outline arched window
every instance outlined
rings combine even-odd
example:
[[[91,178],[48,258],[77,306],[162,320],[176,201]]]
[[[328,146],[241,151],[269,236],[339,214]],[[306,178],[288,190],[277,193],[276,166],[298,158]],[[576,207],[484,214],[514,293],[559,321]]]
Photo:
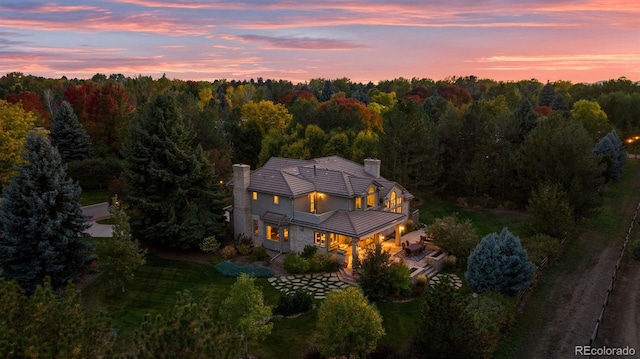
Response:
[[[374,207],[376,203],[376,197],[375,188],[372,186],[371,185],[368,189],[367,200],[367,207]]]

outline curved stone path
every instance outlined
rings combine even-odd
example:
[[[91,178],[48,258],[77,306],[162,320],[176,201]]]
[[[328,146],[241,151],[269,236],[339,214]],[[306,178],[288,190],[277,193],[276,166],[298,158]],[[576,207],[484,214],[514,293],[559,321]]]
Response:
[[[351,285],[343,281],[339,278],[337,273],[324,273],[320,274],[287,275],[285,276],[267,278],[268,280],[274,288],[283,291],[297,290],[302,289],[310,293],[317,299],[324,299],[329,292],[335,291],[347,288]]]
[[[430,278],[429,281],[430,285],[433,286],[440,281],[443,276],[447,276],[451,282],[453,286],[457,289],[460,289],[462,286],[462,282],[460,278],[455,274],[448,274],[440,273]]]

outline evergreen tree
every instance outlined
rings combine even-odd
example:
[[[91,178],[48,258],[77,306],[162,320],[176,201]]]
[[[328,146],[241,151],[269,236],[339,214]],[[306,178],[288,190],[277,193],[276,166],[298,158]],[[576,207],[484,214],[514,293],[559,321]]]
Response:
[[[527,98],[523,98],[519,103],[517,108],[515,109],[514,114],[515,119],[518,124],[519,142],[523,142],[526,137],[537,125],[537,118],[538,116],[534,110],[533,104],[531,100]]]
[[[324,102],[330,100],[333,93],[331,83],[331,81],[325,79],[324,84],[319,99],[320,102]]]
[[[214,320],[216,313],[212,302],[208,296],[201,301],[195,300],[189,291],[179,292],[175,307],[166,314],[153,317],[147,314],[140,328],[136,333],[134,344],[135,354],[129,358],[142,359],[168,359],[173,358],[196,359],[204,358],[219,359],[227,359],[238,358],[239,350],[239,338]]]
[[[27,297],[17,283],[0,278],[0,357],[6,359],[41,358],[62,358],[77,359],[106,357],[113,345],[115,337],[110,322],[110,318],[104,313],[93,310],[85,310],[82,302],[80,292],[70,285],[63,292],[56,292],[47,278],[42,285],[38,285],[33,295]]]
[[[114,222],[113,229],[113,237],[105,240],[99,244],[97,252],[99,263],[99,268],[102,273],[101,277],[107,282],[109,291],[121,290],[124,292],[126,284],[134,279],[134,272],[141,266],[145,264],[145,258],[146,250],[140,249],[138,241],[132,238],[128,218],[121,202],[115,197],[112,204],[109,209],[110,217]]]
[[[572,233],[574,228],[573,213],[566,199],[566,194],[560,185],[544,183],[531,193],[527,209],[529,216],[528,224],[533,232],[550,236],[560,239],[567,237],[568,234]]]
[[[480,358],[480,353],[477,332],[471,315],[467,310],[468,298],[462,295],[459,290],[454,287],[448,276],[444,276],[432,289],[427,291],[425,297],[419,324],[413,340],[413,346],[415,353],[421,358],[448,359],[465,358]]]
[[[53,287],[57,287],[79,276],[92,258],[93,246],[82,241],[81,237],[89,226],[87,222],[88,218],[82,214],[79,199],[81,188],[66,175],[65,168],[58,152],[44,135],[32,131],[28,136],[22,156],[23,163],[3,194],[4,198],[0,206],[0,221],[4,235],[0,240],[0,265],[4,270],[4,277],[15,280],[29,293],[33,293],[37,285],[42,283],[46,275],[50,276]]]
[[[627,153],[623,142],[618,135],[615,129],[606,135],[612,143],[614,147],[615,151],[613,154],[612,162],[613,166],[613,172],[612,176],[614,180],[619,179],[622,175],[627,156]]]
[[[62,160],[66,162],[84,160],[89,157],[91,148],[91,140],[82,126],[69,102],[63,101],[55,115],[52,123],[51,136],[52,144],[58,148]]]
[[[520,239],[504,228],[500,234],[492,233],[486,236],[471,253],[468,260],[467,270],[465,276],[474,291],[479,293],[489,290],[495,290],[502,293],[512,295],[524,288],[530,283],[534,265],[528,260],[526,251],[520,243]]]
[[[539,96],[538,101],[538,105],[541,106],[551,106],[551,104],[554,98],[555,93],[555,89],[553,85],[552,84],[548,82],[542,89]]]
[[[555,94],[552,101],[550,105],[554,111],[569,111],[570,107],[566,100],[562,94],[556,93],[558,94]]]
[[[126,161],[125,174],[128,187],[128,203],[132,209],[131,224],[132,236],[147,241],[182,248],[196,248],[204,237],[212,235],[224,236],[226,228],[219,194],[221,190],[214,180],[212,169],[201,147],[192,147],[193,132],[184,120],[176,104],[175,95],[164,93],[145,105],[130,128],[130,135],[123,151]]]

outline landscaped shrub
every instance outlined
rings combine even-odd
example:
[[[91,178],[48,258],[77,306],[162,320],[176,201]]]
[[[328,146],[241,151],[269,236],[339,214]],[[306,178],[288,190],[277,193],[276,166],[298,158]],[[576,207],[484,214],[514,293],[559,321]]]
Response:
[[[220,253],[223,258],[228,259],[234,258],[237,254],[236,250],[233,245],[228,245],[224,247],[223,248]]]
[[[414,286],[414,294],[418,296],[422,295],[427,288],[429,281],[428,277],[423,274],[421,274],[416,277],[416,280]]]
[[[436,220],[433,224],[429,226],[428,231],[434,239],[434,244],[445,250],[450,254],[456,255],[458,258],[456,265],[464,266],[471,251],[479,242],[479,238],[470,220],[459,220],[457,214]]]
[[[533,235],[535,236],[524,238],[522,241],[522,245],[527,251],[528,258],[535,264],[538,266],[541,264],[545,257],[549,256],[549,259],[554,259],[559,256],[561,248],[559,240],[550,236],[544,235]]]
[[[448,270],[452,270],[456,268],[457,264],[457,257],[454,255],[449,255],[445,258],[444,269]]]
[[[376,245],[375,249],[367,251],[365,256],[360,261],[360,275],[358,279],[358,283],[367,297],[372,301],[376,301],[384,298],[392,294],[399,295],[411,295],[410,281],[410,272],[404,263],[398,264],[394,264],[390,257],[390,253],[382,250],[381,245]]]
[[[640,261],[640,239],[632,240],[629,244],[629,250],[631,258]]]
[[[278,304],[274,311],[274,314],[289,316],[300,313],[305,313],[312,309],[313,305],[313,299],[311,295],[307,292],[303,290],[297,290],[293,291],[287,292],[282,292],[279,299]]]
[[[303,250],[300,256],[306,259],[310,259],[317,253],[318,247],[314,245],[306,245]]]
[[[251,253],[252,249],[249,245],[245,244],[241,244],[237,246],[237,251],[238,251],[240,255],[247,255]]]
[[[210,236],[205,238],[204,238],[200,245],[200,248],[203,252],[212,253],[216,252],[220,247],[220,243],[217,240],[215,236]]]
[[[409,233],[414,231],[415,229],[415,225],[413,221],[412,220],[408,220],[405,225],[405,233]]]
[[[262,261],[266,261],[270,260],[270,256],[269,255],[266,251],[264,247],[255,247],[252,251],[250,257],[252,262]]]
[[[410,270],[403,262],[391,264],[389,272],[391,292],[396,295],[406,296],[410,296],[412,292],[411,289],[411,285]]]
[[[272,269],[259,266],[247,265],[239,265],[233,262],[229,261],[225,261],[220,263],[215,266],[216,270],[221,274],[225,276],[232,277],[239,277],[242,273],[255,277],[270,277],[274,275],[274,271]]]
[[[515,319],[516,310],[515,299],[511,297],[507,297],[495,292],[486,292],[469,302],[467,308],[478,331],[478,335],[481,345],[481,350],[484,358],[488,358],[492,357],[495,350],[502,335],[513,323]]]
[[[309,262],[296,253],[289,253],[285,258],[283,266],[286,271],[291,274],[303,274],[309,271],[310,267]]]
[[[309,259],[306,258],[296,253],[290,253],[285,257],[284,264],[284,269],[288,272],[292,274],[317,273],[322,272],[334,272],[339,270],[340,266],[335,256],[327,253],[316,253]]]

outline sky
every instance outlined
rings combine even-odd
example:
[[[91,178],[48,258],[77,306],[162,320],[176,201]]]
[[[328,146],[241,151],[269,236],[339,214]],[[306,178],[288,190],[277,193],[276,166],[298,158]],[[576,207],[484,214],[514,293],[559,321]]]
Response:
[[[55,78],[90,78],[96,73],[152,76],[191,80],[285,79],[296,83],[318,78],[333,79],[346,77],[355,82],[375,82],[401,77],[439,80],[454,76],[474,76],[502,81],[523,80],[589,82],[625,77],[634,81],[640,80],[640,1],[574,0],[449,0],[445,1],[313,0],[256,0],[234,1],[195,0],[58,0],[46,1],[0,0],[0,75],[12,72]]]

